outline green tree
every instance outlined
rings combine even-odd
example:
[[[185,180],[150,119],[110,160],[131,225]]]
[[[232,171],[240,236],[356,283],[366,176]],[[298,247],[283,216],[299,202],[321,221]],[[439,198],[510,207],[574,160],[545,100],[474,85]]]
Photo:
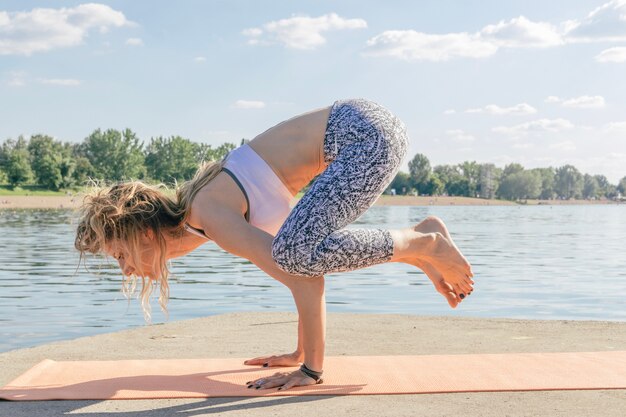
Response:
[[[507,165],[506,165],[503,171],[502,175],[502,179],[503,179],[513,174],[524,171],[524,167],[521,164],[517,163],[511,163]]]
[[[440,179],[438,174],[432,173],[429,180],[425,193],[429,195],[436,196],[441,195],[445,190],[445,185],[441,179]]]
[[[618,185],[617,187],[617,191],[618,191],[623,195],[621,196],[626,196],[626,176],[620,180]]]
[[[541,179],[541,191],[539,197],[541,199],[554,199],[556,194],[554,189],[555,183],[555,170],[550,167],[548,168],[535,168],[530,171],[537,174]]]
[[[470,162],[466,161],[461,164],[459,164],[459,168],[463,176],[467,181],[467,189],[466,196],[475,197],[478,195],[478,185],[480,181],[480,165],[474,161]]]
[[[411,187],[411,179],[409,174],[402,171],[399,171],[394,178],[390,184],[387,188],[387,192],[392,192],[389,190],[395,189],[396,194],[405,194],[410,191]]]
[[[584,174],[583,181],[583,189],[582,194],[583,198],[588,199],[594,199],[598,197],[598,193],[600,192],[600,188],[597,180],[595,177],[588,174]]]
[[[7,139],[2,145],[0,153],[0,163],[8,182],[11,187],[15,187],[26,183],[30,181],[32,177],[32,172],[30,166],[30,156],[28,152],[28,142],[24,137],[20,135],[17,140],[11,139]]]
[[[9,183],[12,188],[29,182],[32,177],[32,172],[30,166],[30,156],[27,150],[23,148],[12,149],[8,154],[7,163],[5,170]]]
[[[63,176],[61,171],[61,167],[63,162],[62,145],[49,136],[45,135],[32,135],[28,145],[28,149],[31,160],[31,168],[37,184],[51,190],[58,190],[63,183]]]
[[[509,175],[501,181],[499,188],[497,193],[499,197],[509,200],[517,200],[533,198],[537,198],[541,191],[541,176],[536,172],[524,170]]]
[[[163,182],[183,181],[192,178],[199,166],[201,155],[199,151],[199,146],[188,139],[183,138],[179,136],[173,136],[166,139],[162,137],[152,138],[146,150],[145,162],[147,173],[149,177]]]
[[[73,155],[74,144],[70,144],[69,142],[65,142],[61,149],[61,159],[59,167],[61,172],[61,177],[62,179],[60,187],[63,188],[68,188],[76,185],[76,181],[74,175],[76,168],[77,164],[75,159]]]
[[[497,190],[502,170],[497,168],[494,164],[488,163],[479,165],[479,174],[477,188],[478,195],[482,198],[490,199],[494,198]]]
[[[594,175],[594,177],[598,185],[598,196],[605,197],[609,198],[608,197],[608,192],[611,186],[611,185],[608,180],[604,175]]]
[[[226,142],[213,149],[210,145],[202,144],[199,149],[200,159],[202,161],[210,161],[208,160],[218,161],[222,159],[231,151],[238,147],[233,143]]]
[[[122,132],[112,129],[107,130],[103,133],[99,128],[89,135],[81,145],[80,154],[88,159],[92,167],[96,178],[117,181],[139,178],[143,178],[145,173],[144,160],[142,149],[142,145],[136,135],[130,129],[126,129]]]
[[[557,168],[555,176],[555,191],[558,196],[565,199],[575,198],[579,198],[582,196],[583,184],[583,176],[573,165],[566,165],[561,167]]]
[[[468,181],[461,173],[458,166],[448,165],[439,165],[434,168],[433,171],[444,184],[444,190],[448,195],[461,196],[469,195],[469,185]]]
[[[429,161],[427,157],[423,154],[417,153],[412,159],[409,163],[409,173],[412,185],[420,191],[420,193],[424,193],[427,187],[428,183],[431,173],[431,166]]]

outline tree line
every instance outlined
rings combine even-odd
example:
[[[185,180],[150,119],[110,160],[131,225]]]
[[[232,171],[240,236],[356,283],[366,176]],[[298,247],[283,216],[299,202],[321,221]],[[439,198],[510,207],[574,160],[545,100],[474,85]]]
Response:
[[[151,138],[150,143],[145,146],[131,129],[121,130],[109,129],[104,131],[97,129],[80,143],[61,142],[47,135],[34,135],[27,139],[21,136],[16,139],[6,139],[0,148],[0,183],[8,184],[12,188],[22,185],[36,185],[49,190],[69,189],[84,186],[90,178],[109,181],[121,181],[131,179],[139,179],[148,182],[156,182],[171,183],[192,178],[200,163],[207,160],[220,160],[237,145],[231,143],[225,143],[214,148],[210,145],[195,142],[179,136]]]
[[[400,171],[393,180],[389,188],[401,194],[441,195],[475,197],[490,199],[496,198],[510,200],[543,199],[617,199],[626,193],[626,177],[622,178],[617,185],[611,183],[604,175],[583,174],[575,167],[571,165],[556,167],[526,169],[519,163],[508,164],[502,169],[491,163],[481,163],[467,161],[454,165],[439,165],[432,168],[427,156],[417,153],[409,163],[409,173]]]
[[[89,179],[116,181],[134,179],[171,184],[191,179],[202,161],[219,160],[238,145],[227,142],[215,147],[178,136],[152,138],[145,145],[132,130],[96,129],[80,143],[61,142],[50,136],[41,134],[33,135],[28,139],[21,136],[16,139],[5,139],[0,148],[0,183],[7,184],[12,188],[23,185],[34,185],[51,190],[71,189],[84,186]],[[433,168],[425,155],[417,153],[409,162],[409,173],[399,171],[385,193],[407,194],[463,196],[489,199],[497,198],[510,200],[569,198],[599,199],[603,198],[614,199],[626,193],[626,176],[617,184],[611,184],[604,175],[583,174],[571,164],[558,167],[527,169],[517,163],[512,163],[501,169],[490,163],[465,162],[454,165],[438,165]],[[241,139],[240,145],[248,140]]]

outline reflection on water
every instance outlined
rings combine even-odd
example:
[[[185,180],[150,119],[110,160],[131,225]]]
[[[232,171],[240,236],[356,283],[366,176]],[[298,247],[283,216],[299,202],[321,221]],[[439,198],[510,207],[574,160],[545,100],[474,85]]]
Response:
[[[391,263],[345,273],[328,274],[326,282],[327,306],[329,312],[353,312],[522,318],[626,320],[626,264],[626,206],[393,207],[373,207],[348,228],[376,227],[387,228],[405,227],[433,214],[444,219],[457,243],[473,265],[477,285],[473,295],[452,311],[420,271],[409,265]],[[78,256],[73,248],[74,230],[70,210],[0,210],[0,351],[143,325],[139,304],[134,300],[129,304],[120,292],[121,276],[115,263],[96,258],[88,259],[88,272],[84,267],[76,272]],[[170,321],[234,311],[296,311],[290,292],[251,263],[228,254],[211,242],[173,263],[174,277],[171,284]],[[154,301],[154,322],[164,321]]]

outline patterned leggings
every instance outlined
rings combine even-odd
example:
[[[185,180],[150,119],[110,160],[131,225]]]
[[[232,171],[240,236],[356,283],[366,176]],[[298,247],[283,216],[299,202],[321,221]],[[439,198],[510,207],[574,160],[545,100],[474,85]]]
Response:
[[[405,125],[385,108],[371,101],[360,99],[335,101],[331,109],[323,144],[324,160],[328,166],[294,207],[274,238],[272,246],[272,257],[280,269],[294,275],[313,277],[335,272],[349,271],[390,261],[393,253],[393,241],[389,231],[382,229],[345,229],[344,227],[354,221],[373,204],[394,178],[407,152],[408,138]]]

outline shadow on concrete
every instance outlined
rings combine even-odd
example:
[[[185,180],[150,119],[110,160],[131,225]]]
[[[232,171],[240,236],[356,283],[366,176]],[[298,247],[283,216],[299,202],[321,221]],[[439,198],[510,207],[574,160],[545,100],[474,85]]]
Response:
[[[127,408],[136,408],[128,404],[134,400],[107,400],[110,408],[115,408],[115,411],[98,412],[90,411],[80,412],[79,410],[101,403],[103,401],[81,400],[12,402],[8,401],[0,401],[0,417],[62,416],[67,415],[79,417],[109,417],[113,416],[136,417],[154,417],[179,415],[190,416],[206,415],[229,412],[239,410],[261,410],[271,407],[278,407],[290,404],[301,404],[329,399],[335,397],[331,395],[280,397],[235,397],[209,398],[199,401],[195,399],[172,399],[177,401],[184,400],[189,400],[189,403],[170,405],[156,405],[151,409],[136,411],[128,411]],[[119,402],[119,407],[114,403]]]

